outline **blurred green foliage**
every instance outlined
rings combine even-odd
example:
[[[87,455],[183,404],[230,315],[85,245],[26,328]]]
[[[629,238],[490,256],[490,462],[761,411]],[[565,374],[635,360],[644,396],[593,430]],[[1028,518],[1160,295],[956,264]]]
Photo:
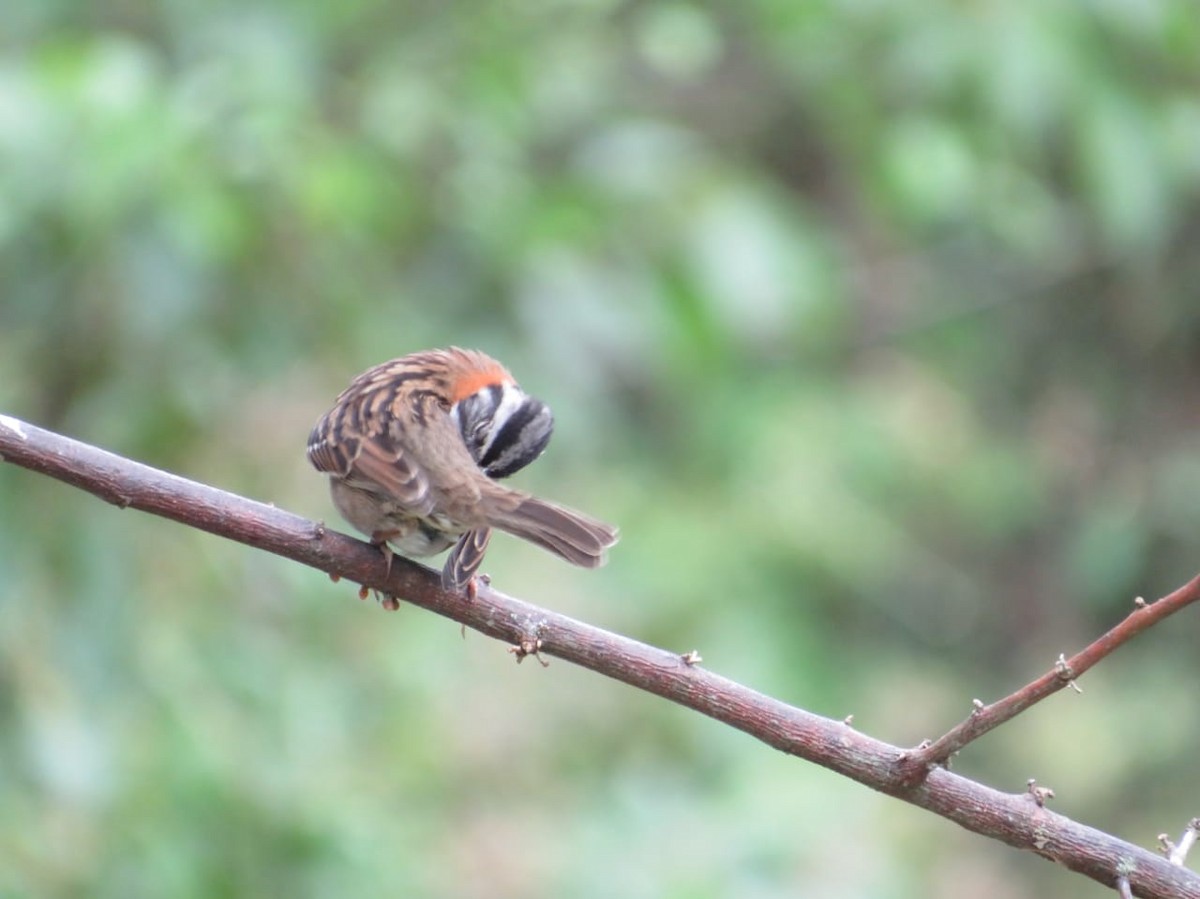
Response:
[[[507,538],[494,543],[488,569],[503,589],[680,652],[696,647],[715,670],[896,743],[913,744],[1032,677],[1118,620],[1136,595],[1157,596],[1193,575],[1200,561],[1200,254],[1200,20],[1187,0],[980,3],[757,0],[727,5],[596,0],[476,3],[215,4],[7,0],[0,68],[0,409],[174,471],[330,521],[337,517],[302,452],[308,428],[353,373],[397,354],[452,343],[492,351],[557,412],[552,450],[520,483],[622,525],[623,540],[603,572],[580,572]],[[9,465],[0,472],[0,896],[590,896],[667,897],[1100,895],[1102,888],[779,754],[699,717],[561,664],[515,666],[502,648],[409,607],[390,617],[313,571],[94,500]],[[1146,635],[1084,679],[1085,694],[1057,696],[970,749],[956,767],[1006,790],[1034,776],[1057,790],[1056,809],[1146,846],[1194,816],[1199,625],[1186,614]]]

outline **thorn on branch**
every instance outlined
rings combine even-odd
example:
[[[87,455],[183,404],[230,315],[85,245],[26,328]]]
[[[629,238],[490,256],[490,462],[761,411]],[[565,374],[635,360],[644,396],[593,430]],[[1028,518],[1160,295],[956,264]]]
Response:
[[[1073,671],[1068,663],[1064,654],[1060,653],[1054,667],[1055,671],[1061,680],[1065,681],[1068,686],[1078,694],[1083,692],[1075,680],[1075,676]]]
[[[1143,597],[1139,596],[1134,598],[1134,604],[1137,609],[1143,609],[1148,607],[1147,601]]]
[[[703,661],[699,651],[694,649],[680,655],[680,657],[682,662],[688,667],[693,667]]]
[[[843,724],[849,727],[853,727],[854,714],[847,714],[843,720]]]
[[[1061,679],[1069,681],[1074,677],[1073,673],[1066,659],[1065,654],[1061,653],[1055,663],[1055,670]]]
[[[986,707],[984,702],[977,698],[972,699],[973,710],[972,715],[977,714],[982,712]]]
[[[1046,787],[1038,786],[1034,778],[1030,778],[1027,782],[1027,791],[1035,803],[1040,808],[1045,807],[1045,803],[1049,799],[1055,798],[1055,794],[1052,788]]]
[[[516,645],[508,647],[508,652],[514,654],[517,664],[521,663],[525,657],[532,655],[541,664],[543,668],[549,667],[549,662],[545,660],[541,657],[540,652],[544,644],[541,638],[530,639],[526,638]]]

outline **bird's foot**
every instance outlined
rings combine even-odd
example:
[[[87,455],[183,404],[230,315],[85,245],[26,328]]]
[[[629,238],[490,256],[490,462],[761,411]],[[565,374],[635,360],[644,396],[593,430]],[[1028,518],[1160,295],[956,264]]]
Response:
[[[361,585],[358,594],[360,600],[366,600],[371,593],[373,592],[383,609],[389,611],[395,611],[399,609],[399,599],[394,595],[375,589],[369,588],[365,585]]]

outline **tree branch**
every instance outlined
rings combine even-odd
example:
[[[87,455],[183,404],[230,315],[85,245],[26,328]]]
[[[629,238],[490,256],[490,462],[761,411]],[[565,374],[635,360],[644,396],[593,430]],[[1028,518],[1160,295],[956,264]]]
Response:
[[[1005,794],[936,766],[915,784],[901,775],[911,753],[860,733],[846,723],[825,718],[791,706],[698,667],[695,658],[648,646],[481,586],[475,602],[441,591],[438,575],[425,567],[396,556],[389,574],[381,554],[369,545],[274,507],[172,475],[5,416],[0,416],[0,458],[74,485],[122,508],[132,507],[256,547],[407,600],[516,647],[519,658],[533,652],[556,656],[692,709],[738,729],[779,750],[803,758],[955,822],[965,828],[1054,860],[1113,889],[1123,877],[1134,894],[1146,897],[1200,897],[1200,876],[1148,851],[1043,808],[1046,791]]]
[[[954,754],[976,739],[1066,686],[1075,686],[1075,680],[1116,649],[1151,626],[1200,598],[1200,574],[1162,599],[1149,604],[1139,597],[1135,602],[1135,609],[1121,622],[1085,648],[1068,659],[1060,656],[1054,667],[1037,679],[1004,698],[990,705],[978,704],[969,717],[937,740],[910,751],[900,765],[900,778],[907,783],[917,783],[934,765],[943,764]]]

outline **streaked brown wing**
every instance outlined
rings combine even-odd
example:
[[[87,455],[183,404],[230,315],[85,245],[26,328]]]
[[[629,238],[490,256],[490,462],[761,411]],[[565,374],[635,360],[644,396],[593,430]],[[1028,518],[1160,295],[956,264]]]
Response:
[[[307,450],[308,460],[317,470],[344,479],[349,485],[381,494],[418,516],[430,515],[434,506],[428,474],[402,443],[405,410],[394,408],[401,400],[393,390],[378,382],[358,381],[345,391],[334,406],[318,423],[310,435]]]
[[[352,464],[350,473],[346,480],[353,486],[384,493],[398,505],[421,517],[431,514],[435,505],[428,476],[418,463],[395,441],[380,436],[359,441],[359,451]]]
[[[464,442],[460,430],[448,412],[447,360],[452,358],[452,352],[428,352],[393,360],[362,373],[340,394],[331,410],[317,423],[310,436],[307,455],[316,469],[347,481],[349,485],[378,494],[417,517],[427,517],[436,512],[465,526],[479,523],[480,484],[487,481]]]

